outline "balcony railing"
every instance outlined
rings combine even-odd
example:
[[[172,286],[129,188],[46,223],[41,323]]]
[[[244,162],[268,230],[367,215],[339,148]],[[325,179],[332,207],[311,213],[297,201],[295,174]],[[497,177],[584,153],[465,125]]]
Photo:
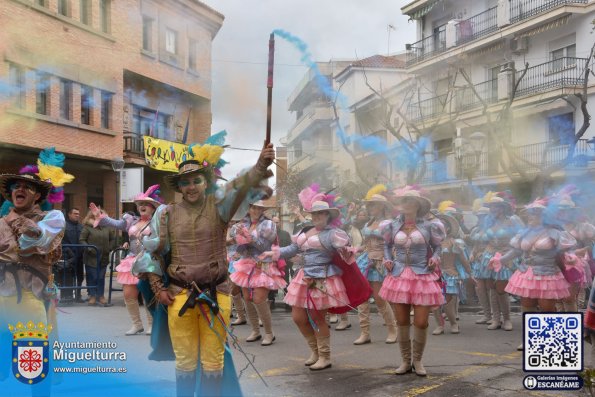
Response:
[[[447,100],[448,94],[438,96],[423,100],[417,103],[410,104],[407,109],[407,116],[410,121],[418,121],[426,119],[430,119],[440,115],[445,111],[449,111],[445,108],[445,104]]]
[[[489,105],[490,104],[497,102],[498,96],[498,79],[493,79],[474,85],[473,89],[469,87],[460,88],[456,93],[456,111],[462,111],[468,110],[482,105],[482,101]]]
[[[444,29],[431,36],[426,37],[419,41],[408,46],[407,61],[408,66],[422,61],[446,50],[446,32]]]
[[[448,48],[453,48],[472,41],[489,35],[498,31],[498,7],[493,7],[467,19],[460,21],[455,25],[456,35],[456,40],[451,43],[449,38]],[[582,4],[586,4],[590,0],[509,0],[510,23],[514,24],[539,14],[563,5]],[[442,29],[441,31],[407,46],[407,66],[411,66],[434,56],[447,50],[446,30]]]
[[[459,22],[456,26],[456,45],[460,45],[487,35],[498,30],[497,19],[497,7],[493,7],[481,13]]]
[[[588,2],[588,0],[510,0],[510,11],[511,23],[515,23],[562,5],[577,4],[584,4]]]
[[[517,91],[516,96],[522,96],[544,91],[554,88],[580,86],[584,83],[584,72],[587,62],[586,58],[563,57],[528,68],[527,72],[520,82]],[[518,81],[524,70],[517,70],[516,78]]]
[[[517,157],[525,161],[518,161],[518,167],[527,172],[538,170],[535,166],[540,167],[547,167],[562,162],[568,155],[569,145],[553,142],[544,142],[540,143],[525,145],[513,148],[512,151]],[[570,165],[577,167],[583,166],[582,161],[580,156],[585,156],[593,153],[589,146],[586,139],[580,139],[575,147],[574,156],[579,156],[579,160]]]
[[[124,137],[124,151],[130,153],[142,156],[144,156],[144,143],[143,136],[135,134],[125,134]]]
[[[498,153],[482,152],[478,157],[473,153],[465,155],[457,161],[452,154],[444,159],[430,161],[426,162],[426,171],[419,179],[419,183],[425,185],[450,182],[474,178],[504,175],[498,167],[490,167],[488,154],[500,158]],[[511,148],[512,155],[516,158],[515,166],[510,168],[513,173],[524,172],[535,173],[541,168],[557,164],[563,161],[568,155],[569,145],[552,142],[540,142]],[[577,159],[568,167],[583,167],[587,165],[586,158],[593,155],[593,151],[589,146],[586,139],[582,139],[577,142],[574,154]],[[418,171],[422,168],[421,163],[418,167]]]

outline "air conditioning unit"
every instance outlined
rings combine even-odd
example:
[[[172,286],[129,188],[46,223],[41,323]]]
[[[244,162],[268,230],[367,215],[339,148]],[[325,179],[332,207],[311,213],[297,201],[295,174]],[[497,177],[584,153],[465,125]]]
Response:
[[[520,37],[510,40],[510,49],[513,53],[518,54],[523,54],[527,52],[528,52],[529,46],[529,38],[525,36],[524,37]]]

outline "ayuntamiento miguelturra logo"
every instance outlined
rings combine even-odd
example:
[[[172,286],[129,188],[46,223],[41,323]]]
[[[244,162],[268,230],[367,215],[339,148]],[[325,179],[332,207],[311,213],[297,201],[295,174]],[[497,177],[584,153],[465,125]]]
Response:
[[[31,320],[25,325],[19,321],[15,326],[9,324],[9,329],[12,334],[12,370],[16,379],[25,384],[33,385],[40,382],[47,377],[49,369],[49,343],[48,338],[52,328],[51,324],[46,325],[42,321],[36,324]]]

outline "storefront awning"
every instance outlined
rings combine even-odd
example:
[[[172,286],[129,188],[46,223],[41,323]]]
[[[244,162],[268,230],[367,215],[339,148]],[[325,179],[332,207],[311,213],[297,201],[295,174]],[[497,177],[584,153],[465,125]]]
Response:
[[[433,0],[418,10],[410,14],[410,19],[408,20],[417,20],[422,18],[430,12],[434,6],[444,0]]]

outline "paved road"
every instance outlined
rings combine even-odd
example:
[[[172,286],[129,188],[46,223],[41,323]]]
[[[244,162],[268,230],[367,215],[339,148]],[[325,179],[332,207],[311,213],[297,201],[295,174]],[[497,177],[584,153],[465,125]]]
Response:
[[[513,314],[514,331],[508,332],[502,330],[490,331],[473,323],[478,317],[470,313],[461,312],[461,334],[454,335],[429,336],[424,360],[429,376],[424,379],[413,374],[397,376],[392,373],[401,360],[397,344],[384,344],[386,330],[379,315],[374,313],[372,320],[372,344],[355,347],[352,343],[358,335],[357,316],[351,315],[352,329],[332,332],[332,368],[316,373],[310,371],[302,364],[310,352],[294,325],[289,314],[280,308],[273,312],[273,325],[278,340],[272,346],[262,347],[257,343],[241,343],[246,352],[255,357],[255,364],[268,384],[266,388],[251,368],[243,370],[247,362],[237,349],[233,352],[236,367],[241,373],[241,383],[245,396],[411,396],[533,396],[574,395],[570,393],[525,392],[522,385],[521,354],[515,350],[521,338],[520,314]],[[116,293],[113,307],[102,308],[79,305],[62,308],[59,318],[62,333],[70,336],[73,330],[84,339],[112,340],[118,344],[118,349],[128,352],[128,377],[132,379],[149,378],[147,385],[167,396],[174,394],[174,366],[172,362],[154,362],[146,360],[148,336],[123,336],[129,324],[121,293]],[[235,333],[242,341],[249,333],[249,326],[238,326]],[[430,329],[435,326],[432,318]]]

